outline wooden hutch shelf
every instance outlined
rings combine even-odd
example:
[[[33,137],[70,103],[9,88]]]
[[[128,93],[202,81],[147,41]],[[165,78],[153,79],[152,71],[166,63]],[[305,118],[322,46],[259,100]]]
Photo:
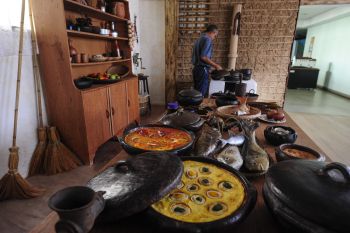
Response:
[[[82,11],[85,13],[86,13],[92,17],[104,20],[115,21],[123,21],[127,22],[129,20],[125,18],[121,18],[111,14],[107,13],[95,8],[81,4],[75,1],[71,0],[64,0],[64,7],[66,10],[77,11]]]
[[[87,38],[96,39],[113,40],[123,40],[127,41],[130,39],[123,37],[114,37],[107,35],[103,35],[92,33],[85,32],[72,30],[67,30],[67,34],[70,36],[82,37]]]
[[[121,59],[117,60],[111,61],[100,62],[96,62],[80,63],[71,63],[72,68],[73,67],[82,66],[86,66],[101,65],[105,64],[120,63],[128,61],[131,61],[131,59]]]
[[[72,0],[34,0],[33,5],[33,13],[39,49],[40,50],[39,59],[46,99],[46,107],[50,124],[55,125],[60,133],[62,140],[72,151],[76,153],[85,164],[92,164],[97,150],[102,144],[121,132],[130,123],[140,119],[138,97],[138,78],[132,73],[112,84],[95,85],[87,89],[77,89],[73,81],[90,73],[104,73],[112,65],[120,65],[125,66],[132,71],[131,50],[128,41],[128,22],[130,18],[129,3],[125,0],[125,18],[121,18],[92,7],[84,5]],[[67,30],[66,20],[75,20],[83,15],[91,19],[95,26],[115,22],[115,29],[120,37],[114,37],[79,31]],[[118,60],[101,62],[71,63],[71,50],[75,50],[77,54],[85,54],[92,55],[108,53],[114,53],[117,45],[123,58]]]

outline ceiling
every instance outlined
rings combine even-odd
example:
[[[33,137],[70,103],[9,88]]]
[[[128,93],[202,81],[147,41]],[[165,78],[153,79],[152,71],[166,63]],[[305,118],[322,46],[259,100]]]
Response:
[[[336,8],[344,6],[339,4],[337,5],[310,5],[300,6],[298,20],[307,20],[312,18],[323,13]]]

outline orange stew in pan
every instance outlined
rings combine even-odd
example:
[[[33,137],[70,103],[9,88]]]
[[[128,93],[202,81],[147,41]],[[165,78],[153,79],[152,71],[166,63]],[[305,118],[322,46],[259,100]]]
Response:
[[[129,145],[133,147],[146,150],[159,151],[166,151],[181,148],[189,144],[192,140],[191,135],[185,131],[177,129],[172,128],[154,127],[141,127],[136,130],[129,133],[125,138],[125,142]]]

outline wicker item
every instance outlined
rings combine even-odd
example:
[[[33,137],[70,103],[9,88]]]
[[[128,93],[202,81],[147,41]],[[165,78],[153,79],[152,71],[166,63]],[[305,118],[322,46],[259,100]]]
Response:
[[[115,65],[111,66],[106,72],[106,73],[111,74],[117,74],[122,78],[126,77],[126,75],[127,77],[130,71],[129,67],[124,65],[118,64]]]
[[[260,116],[261,115],[261,111],[258,108],[250,107],[250,114],[240,115],[239,116],[233,113],[237,112],[239,107],[238,107],[235,105],[227,105],[229,106],[224,106],[217,108],[217,114],[221,117],[225,118],[229,118],[234,117],[242,119],[254,119]]]

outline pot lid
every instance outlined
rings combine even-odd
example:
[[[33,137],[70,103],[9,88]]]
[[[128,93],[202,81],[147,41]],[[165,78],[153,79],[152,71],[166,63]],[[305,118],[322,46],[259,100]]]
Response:
[[[265,184],[274,196],[279,199],[282,203],[299,215],[311,221],[335,230],[341,232],[345,229],[350,229],[350,223],[348,219],[350,215],[350,170],[345,165],[338,163],[333,163],[327,164],[323,162],[307,160],[290,160],[276,164],[269,169],[266,175]]]
[[[203,97],[201,93],[201,92],[198,91],[194,89],[183,89],[185,90],[181,90],[178,94],[179,96],[184,97],[194,97],[199,98]]]
[[[121,161],[114,166],[107,169],[103,172],[93,178],[86,185],[96,191],[103,191],[107,192],[103,196],[106,201],[106,205],[104,210],[99,217],[102,221],[113,221],[140,212],[166,195],[180,183],[183,170],[183,165],[180,159],[176,156],[165,153],[159,153],[150,152],[129,158],[125,161]]]
[[[181,127],[195,124],[201,120],[201,118],[198,114],[188,111],[181,109],[180,109],[174,113],[166,115],[161,121],[165,124],[167,125],[171,125],[179,127]]]

